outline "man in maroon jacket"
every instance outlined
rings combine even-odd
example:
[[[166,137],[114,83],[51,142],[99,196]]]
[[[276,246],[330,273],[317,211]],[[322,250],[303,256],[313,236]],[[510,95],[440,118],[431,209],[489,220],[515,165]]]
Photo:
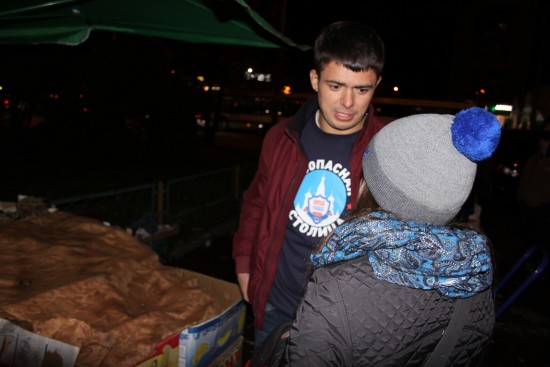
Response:
[[[307,101],[293,117],[280,122],[270,129],[265,138],[256,175],[244,194],[239,227],[233,238],[233,252],[238,280],[244,299],[251,303],[254,314],[255,340],[257,346],[280,323],[292,320],[305,289],[309,256],[322,238],[330,233],[347,215],[357,197],[362,171],[361,165],[363,152],[376,132],[382,128],[381,122],[374,117],[371,101],[381,78],[384,61],[384,44],[376,32],[367,25],[357,22],[336,22],[325,27],[314,43],[314,67],[310,72],[310,82],[317,94]]]

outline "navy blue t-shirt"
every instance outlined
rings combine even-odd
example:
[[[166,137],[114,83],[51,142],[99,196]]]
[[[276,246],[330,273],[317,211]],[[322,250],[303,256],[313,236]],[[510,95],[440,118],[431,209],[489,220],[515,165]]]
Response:
[[[292,318],[297,307],[304,293],[307,280],[307,269],[311,252],[317,247],[321,240],[337,226],[349,212],[351,204],[351,175],[349,169],[349,162],[354,143],[360,132],[346,135],[334,135],[323,132],[312,118],[305,127],[301,137],[301,141],[308,159],[308,169],[295,198],[293,208],[290,212],[285,237],[280,256],[276,276],[269,297],[268,301],[280,311]]]

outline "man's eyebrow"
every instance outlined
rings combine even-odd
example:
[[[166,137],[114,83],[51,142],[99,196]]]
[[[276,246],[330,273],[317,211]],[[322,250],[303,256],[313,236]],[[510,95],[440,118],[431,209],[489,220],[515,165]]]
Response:
[[[346,85],[345,83],[337,81],[338,80],[332,80],[328,79],[324,81],[327,83],[329,83],[341,85]]]
[[[372,88],[375,86],[372,84],[365,84],[363,85],[355,85],[350,87],[358,89],[368,88]],[[336,84],[340,86],[348,86],[347,84],[336,80],[332,80],[328,79],[324,81],[327,83],[329,83]]]

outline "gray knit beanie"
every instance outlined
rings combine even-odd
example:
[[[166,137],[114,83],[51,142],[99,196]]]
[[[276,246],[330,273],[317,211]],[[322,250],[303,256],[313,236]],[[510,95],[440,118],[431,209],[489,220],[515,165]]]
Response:
[[[490,157],[496,148],[500,138],[500,124],[494,115],[483,109],[475,107],[460,112],[456,115],[422,114],[401,118],[390,123],[377,133],[366,150],[363,159],[363,171],[367,186],[382,209],[392,212],[402,220],[412,220],[441,225],[448,223],[455,217],[470,194],[474,180],[477,166],[476,162]]]

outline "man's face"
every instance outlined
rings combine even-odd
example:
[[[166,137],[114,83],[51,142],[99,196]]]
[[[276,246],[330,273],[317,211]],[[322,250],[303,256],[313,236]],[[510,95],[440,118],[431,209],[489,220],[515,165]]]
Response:
[[[360,130],[364,125],[367,111],[375,90],[381,79],[372,69],[365,71],[355,72],[346,68],[342,64],[332,61],[323,68],[319,76],[315,69],[310,71],[310,79],[312,87],[318,94],[318,99],[320,108],[319,121],[319,125],[322,130],[328,133],[340,135],[350,134]]]

